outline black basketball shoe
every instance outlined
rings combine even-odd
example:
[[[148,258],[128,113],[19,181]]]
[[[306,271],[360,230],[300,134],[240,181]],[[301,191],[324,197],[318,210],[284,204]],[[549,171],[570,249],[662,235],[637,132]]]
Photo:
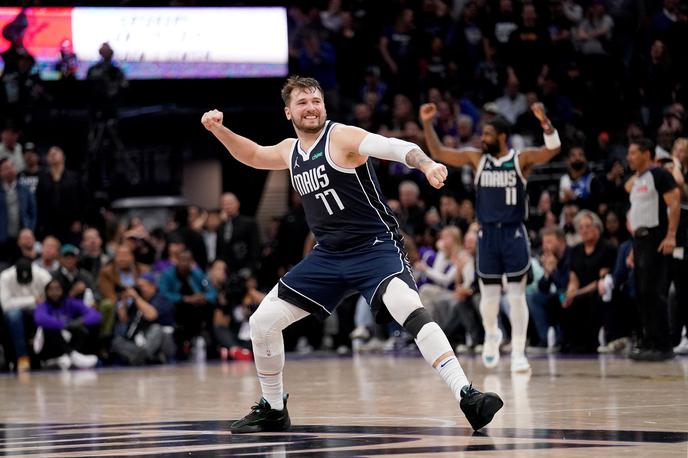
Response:
[[[230,427],[230,432],[234,434],[260,432],[264,431],[275,432],[285,431],[289,429],[291,425],[290,419],[287,408],[287,404],[288,394],[284,394],[284,410],[273,410],[268,401],[261,397],[260,401],[251,408],[251,412],[243,418],[232,423]]]
[[[483,393],[472,387],[472,384],[462,388],[461,395],[460,407],[474,430],[477,431],[489,423],[493,418],[497,411],[501,409],[503,405],[502,399],[496,394],[491,392]]]
[[[668,360],[674,358],[674,354],[672,348],[664,351],[655,349],[646,349],[644,350],[636,351],[629,354],[629,358],[635,361],[639,361],[660,362]]]

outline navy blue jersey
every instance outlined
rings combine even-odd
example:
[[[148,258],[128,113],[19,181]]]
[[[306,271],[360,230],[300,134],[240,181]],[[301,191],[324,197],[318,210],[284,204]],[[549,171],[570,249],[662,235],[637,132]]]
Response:
[[[510,150],[508,154],[497,159],[487,154],[483,154],[478,167],[475,178],[476,194],[476,210],[478,222],[483,223],[521,223],[527,216],[528,204],[526,190],[526,181],[523,176],[520,167],[518,153],[514,150]]]
[[[389,241],[402,242],[398,224],[382,195],[377,179],[369,161],[354,169],[343,168],[336,165],[330,156],[329,147],[330,133],[335,124],[327,121],[322,133],[307,153],[302,149],[299,140],[295,144],[290,155],[290,168],[292,184],[300,195],[308,224],[319,245],[326,250],[337,251],[347,250],[384,240]]]

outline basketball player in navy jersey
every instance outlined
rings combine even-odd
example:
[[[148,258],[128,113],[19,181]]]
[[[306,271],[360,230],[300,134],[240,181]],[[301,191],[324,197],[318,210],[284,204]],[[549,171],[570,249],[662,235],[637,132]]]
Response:
[[[482,356],[484,365],[489,368],[496,367],[499,361],[499,347],[502,340],[502,334],[497,323],[503,280],[506,276],[506,294],[510,307],[509,315],[512,329],[511,372],[529,372],[530,368],[525,352],[528,314],[525,292],[527,274],[530,268],[530,256],[527,232],[523,223],[527,215],[528,204],[526,190],[526,180],[534,165],[547,162],[560,152],[560,142],[558,134],[545,114],[544,106],[540,103],[534,103],[531,108],[544,130],[545,147],[525,149],[519,152],[509,148],[509,124],[503,117],[497,117],[483,125],[481,140],[483,149],[470,148],[452,149],[442,145],[432,125],[437,109],[434,104],[424,104],[419,111],[423,123],[426,142],[433,158],[455,167],[470,165],[475,170],[476,212],[480,228],[477,252],[477,269],[481,294],[480,309],[485,330],[485,339]]]
[[[433,161],[414,144],[373,134],[359,128],[327,121],[322,89],[315,79],[295,76],[288,79],[282,90],[286,118],[292,122],[297,138],[290,138],[272,146],[261,146],[223,126],[223,114],[215,109],[205,113],[200,121],[227,149],[238,161],[255,168],[275,170],[289,169],[293,186],[300,194],[308,223],[318,242],[310,254],[279,280],[250,318],[250,330],[257,372],[263,396],[246,417],[231,424],[230,431],[234,433],[287,430],[290,426],[282,380],[284,361],[283,329],[310,314],[323,318],[329,316],[344,296],[356,290],[366,298],[379,323],[393,318],[412,334],[425,360],[435,368],[450,388],[472,427],[477,430],[488,424],[504,403],[495,393],[482,393],[470,385],[445,335],[421,304],[403,246],[399,225],[381,194],[379,185],[368,156],[397,161],[422,171],[432,186],[440,189],[447,175],[446,167]]]

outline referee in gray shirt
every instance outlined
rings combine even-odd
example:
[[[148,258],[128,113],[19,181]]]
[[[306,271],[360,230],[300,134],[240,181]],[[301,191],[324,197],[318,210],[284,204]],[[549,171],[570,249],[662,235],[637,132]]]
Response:
[[[643,332],[637,351],[632,352],[630,356],[633,360],[649,361],[663,361],[673,357],[669,326],[667,298],[670,284],[670,259],[676,244],[676,235],[679,219],[680,193],[672,174],[663,168],[654,165],[654,145],[647,138],[630,143],[628,151],[628,164],[635,173],[626,184],[626,188],[630,193],[631,208],[629,214],[629,220],[633,235],[633,246],[639,317]]]

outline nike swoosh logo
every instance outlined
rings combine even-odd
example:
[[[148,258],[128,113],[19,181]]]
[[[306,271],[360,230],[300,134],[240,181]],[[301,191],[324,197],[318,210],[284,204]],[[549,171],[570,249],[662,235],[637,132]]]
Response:
[[[444,362],[444,363],[440,365],[440,368],[442,368],[452,361],[451,359]]]

